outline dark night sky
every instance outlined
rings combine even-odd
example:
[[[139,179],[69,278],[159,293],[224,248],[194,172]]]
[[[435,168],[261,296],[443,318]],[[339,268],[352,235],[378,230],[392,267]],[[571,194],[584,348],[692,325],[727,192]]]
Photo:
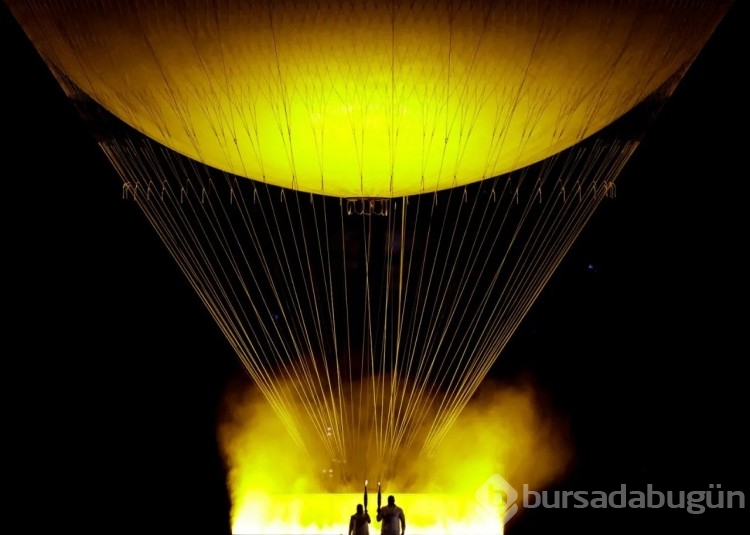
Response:
[[[17,496],[34,511],[34,527],[76,528],[79,532],[228,533],[228,500],[213,426],[226,384],[243,374],[236,357],[134,203],[122,201],[121,183],[4,6],[0,9],[5,101],[3,158],[5,230],[6,349],[12,430],[8,434],[23,451]],[[738,2],[694,65],[618,181],[617,197],[604,203],[537,302],[491,373],[504,380],[530,374],[571,423],[578,459],[560,488],[614,490],[622,483],[676,490],[706,490],[710,482],[747,493],[747,294],[746,175],[747,128],[745,27],[747,2]],[[544,533],[556,527],[579,533],[634,532],[653,522],[687,533],[722,533],[749,519],[745,511],[715,510],[693,516],[682,510],[585,510],[535,510],[510,526],[509,534]]]

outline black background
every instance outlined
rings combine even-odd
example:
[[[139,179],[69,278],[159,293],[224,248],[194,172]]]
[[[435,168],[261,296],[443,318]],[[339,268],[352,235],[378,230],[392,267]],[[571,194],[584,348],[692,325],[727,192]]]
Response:
[[[8,460],[20,476],[13,493],[30,531],[46,527],[95,533],[229,533],[229,501],[215,432],[216,416],[225,386],[244,374],[236,357],[134,203],[122,200],[121,184],[48,71],[4,6],[0,9],[3,62],[3,167],[5,331],[6,436],[20,451]],[[614,491],[622,484],[643,489],[648,482],[663,490],[706,490],[711,482],[729,490],[747,490],[747,348],[746,171],[743,160],[747,151],[746,3],[738,1],[694,65],[617,182],[617,198],[605,201],[536,303],[491,373],[502,381],[529,374],[571,424],[577,459],[556,489]],[[693,516],[684,510],[538,509],[527,511],[507,526],[509,535],[552,532],[619,533],[663,529],[671,533],[726,533],[747,524],[746,510],[712,510]]]

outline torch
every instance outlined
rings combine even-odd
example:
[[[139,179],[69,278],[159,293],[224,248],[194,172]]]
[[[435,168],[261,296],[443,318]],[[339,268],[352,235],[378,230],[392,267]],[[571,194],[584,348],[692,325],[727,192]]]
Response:
[[[377,504],[379,510],[381,507],[381,484],[382,483],[378,482],[378,487]]]
[[[364,487],[364,495],[363,499],[364,505],[364,510],[366,514],[368,510],[368,494],[367,490],[368,480],[365,480]]]

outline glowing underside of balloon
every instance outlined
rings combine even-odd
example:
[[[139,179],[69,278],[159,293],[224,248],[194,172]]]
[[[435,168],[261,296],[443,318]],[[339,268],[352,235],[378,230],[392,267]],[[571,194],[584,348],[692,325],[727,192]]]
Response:
[[[113,114],[150,137],[184,155],[230,173],[302,191],[344,197],[394,197],[444,189],[503,174],[538,161],[571,146],[619,118],[692,60],[709,36],[725,7],[697,2],[624,2],[604,3],[514,2],[477,2],[450,10],[447,3],[419,2],[391,7],[391,1],[324,6],[229,2],[216,7],[174,7],[179,3],[168,1],[155,6],[116,2],[94,10],[101,2],[54,3],[32,9],[10,4],[40,52],[75,84]]]

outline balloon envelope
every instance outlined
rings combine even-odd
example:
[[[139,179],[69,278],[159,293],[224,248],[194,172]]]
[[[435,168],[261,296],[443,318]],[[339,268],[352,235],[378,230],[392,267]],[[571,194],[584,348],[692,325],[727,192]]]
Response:
[[[8,2],[42,55],[63,75],[110,112],[153,139],[182,154],[220,170],[295,190],[345,197],[397,197],[455,187],[513,171],[566,149],[624,115],[693,59],[730,3],[667,0],[598,2],[582,1],[386,1],[314,2],[216,1],[108,2],[86,0],[74,2]]]

